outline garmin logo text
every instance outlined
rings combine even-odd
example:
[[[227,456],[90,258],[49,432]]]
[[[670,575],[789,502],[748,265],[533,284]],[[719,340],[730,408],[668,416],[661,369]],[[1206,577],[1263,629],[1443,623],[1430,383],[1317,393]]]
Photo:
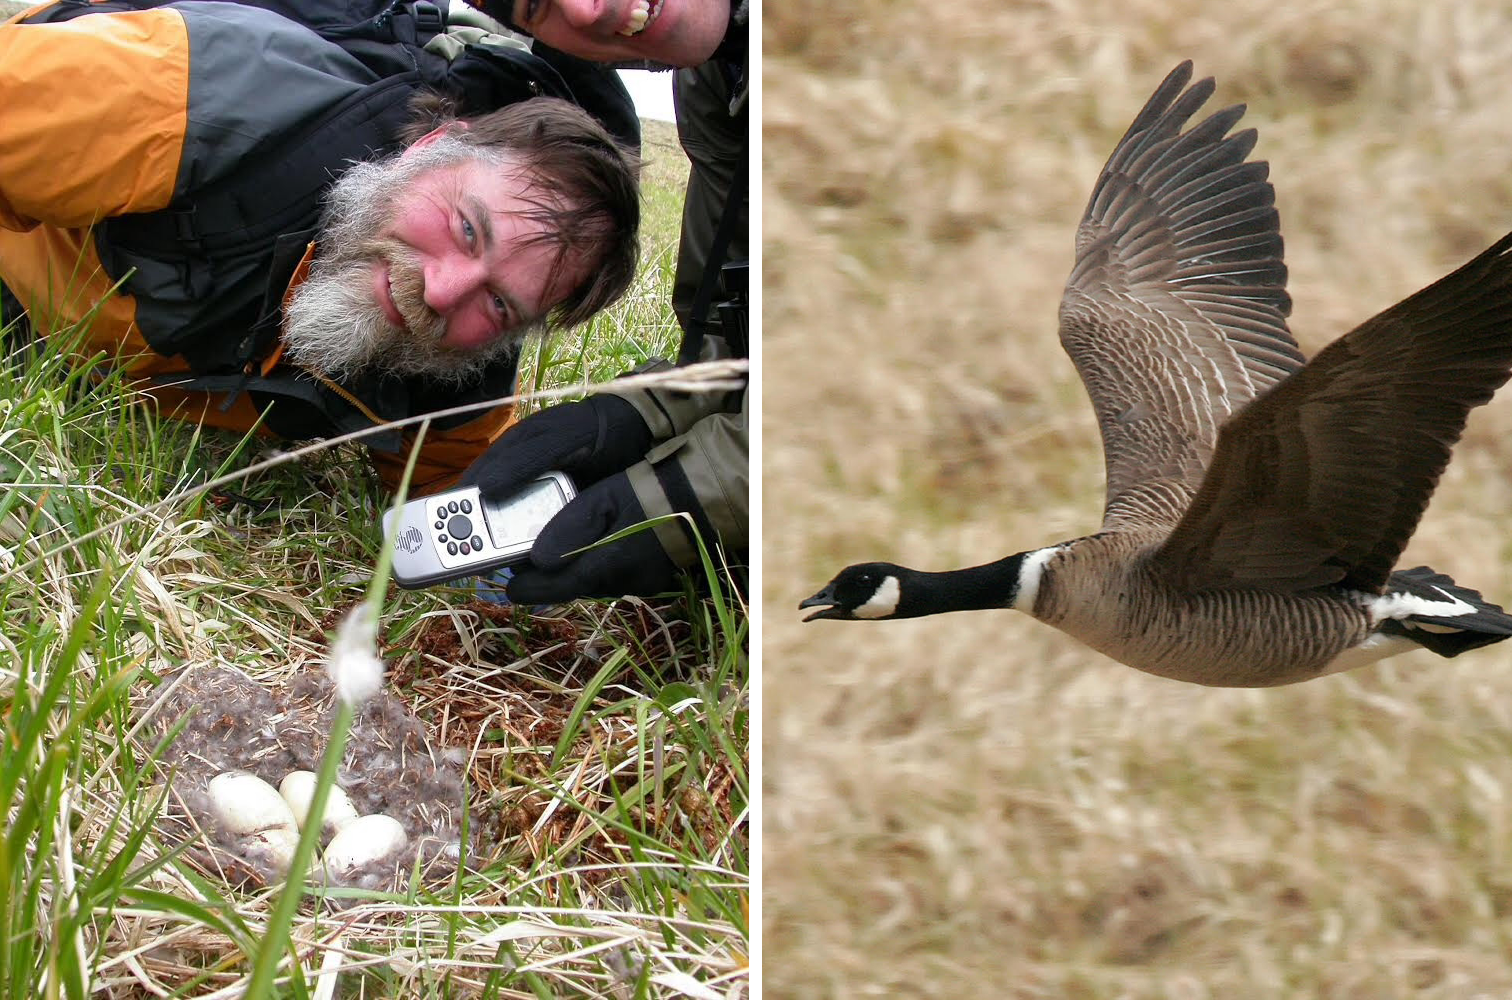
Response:
[[[423,533],[413,526],[410,526],[396,538],[395,544],[398,549],[410,555],[419,550],[423,543]]]

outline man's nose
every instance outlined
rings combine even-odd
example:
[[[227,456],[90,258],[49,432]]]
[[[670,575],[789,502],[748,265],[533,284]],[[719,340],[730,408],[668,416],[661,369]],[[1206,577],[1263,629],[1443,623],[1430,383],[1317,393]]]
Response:
[[[424,283],[423,298],[427,305],[439,315],[448,316],[460,306],[486,282],[486,273],[482,261],[459,253],[455,253],[430,258],[424,269]]]

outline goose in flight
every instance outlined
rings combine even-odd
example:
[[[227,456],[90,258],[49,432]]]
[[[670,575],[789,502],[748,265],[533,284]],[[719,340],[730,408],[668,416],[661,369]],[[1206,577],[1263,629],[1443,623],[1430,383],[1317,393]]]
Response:
[[[1101,531],[976,567],[929,573],[880,562],[849,566],[799,608],[818,608],[805,619],[884,620],[989,608],[1019,609],[1130,666],[1164,677],[1207,685],[1256,687],[1298,682],[1422,647],[1448,657],[1512,636],[1512,615],[1426,567],[1394,571],[1473,408],[1488,401],[1512,371],[1512,233],[1451,274],[1360,325],[1307,361],[1286,327],[1291,306],[1268,164],[1247,159],[1257,140],[1253,128],[1229,134],[1245,107],[1229,107],[1182,131],[1216,88],[1210,77],[1192,85],[1189,61],[1168,74],[1121,139],[1099,177],[1076,235],[1076,259],[1060,306],[1060,339],[1084,382],[1100,427],[1106,463],[1106,499]]]

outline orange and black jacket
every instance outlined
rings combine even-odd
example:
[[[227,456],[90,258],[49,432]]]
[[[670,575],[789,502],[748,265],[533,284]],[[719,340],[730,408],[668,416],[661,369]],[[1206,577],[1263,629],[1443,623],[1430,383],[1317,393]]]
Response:
[[[41,5],[0,26],[0,280],[28,310],[32,327],[42,335],[88,319],[84,351],[118,357],[170,414],[237,431],[252,427],[261,415],[265,432],[288,438],[325,437],[512,392],[516,363],[513,357],[494,364],[479,383],[462,391],[389,374],[332,381],[280,360],[281,309],[313,256],[322,194],[348,163],[396,151],[411,96],[422,86],[447,91],[469,115],[542,94],[578,100],[623,139],[638,144],[638,126],[627,94],[610,73],[565,57],[549,62],[502,37],[469,35],[467,44],[428,44],[445,31],[439,9],[424,0],[277,0],[168,2],[63,0]],[[512,408],[501,406],[431,427],[414,480],[418,493],[444,487],[513,421]],[[381,472],[391,481],[403,465],[409,434],[395,431],[367,439]]]

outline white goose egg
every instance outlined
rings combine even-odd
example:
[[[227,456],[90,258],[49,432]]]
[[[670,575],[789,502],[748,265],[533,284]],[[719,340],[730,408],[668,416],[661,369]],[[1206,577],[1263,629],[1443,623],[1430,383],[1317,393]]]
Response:
[[[325,865],[335,874],[345,874],[364,865],[385,859],[398,852],[408,841],[406,831],[397,820],[382,814],[373,814],[355,819],[342,828],[331,840],[324,854]]]
[[[301,770],[289,773],[280,784],[278,791],[291,810],[300,829],[306,825],[311,801],[318,778],[314,772]],[[339,785],[332,785],[328,794],[324,810],[323,832],[328,835],[333,834],[352,821],[358,818],[358,814],[350,799]]]
[[[251,834],[243,843],[248,849],[264,851],[279,873],[286,873],[291,867],[300,836],[299,831],[291,827],[274,827]]]
[[[210,781],[207,790],[216,816],[227,829],[238,834],[249,834],[279,827],[298,830],[295,818],[287,803],[271,785],[249,772],[241,771],[228,771],[218,775]]]

